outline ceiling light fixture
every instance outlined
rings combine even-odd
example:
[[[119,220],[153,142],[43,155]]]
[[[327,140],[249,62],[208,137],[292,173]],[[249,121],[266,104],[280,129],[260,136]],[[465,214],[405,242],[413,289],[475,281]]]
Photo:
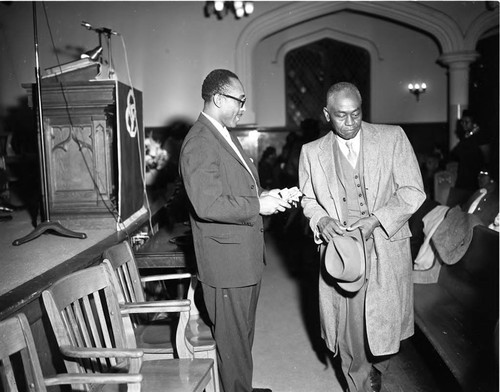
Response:
[[[211,17],[212,14],[216,16],[220,20],[224,18],[227,14],[232,12],[237,20],[238,19],[248,16],[253,13],[254,9],[254,5],[253,1],[222,1],[219,0],[215,1],[206,1],[204,9],[204,13],[206,17]]]

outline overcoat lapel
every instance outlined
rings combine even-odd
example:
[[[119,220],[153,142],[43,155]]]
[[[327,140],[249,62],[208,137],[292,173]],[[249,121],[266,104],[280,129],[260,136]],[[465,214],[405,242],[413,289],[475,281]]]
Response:
[[[320,149],[318,158],[321,166],[325,174],[327,181],[327,185],[329,190],[332,197],[333,204],[335,208],[337,216],[337,219],[340,219],[342,215],[340,207],[336,204],[339,199],[339,196],[336,165],[333,153],[334,133],[330,131],[326,137],[325,137],[320,145]]]
[[[214,135],[224,149],[242,166],[248,172],[247,168],[245,166],[234,150],[227,141],[215,127],[209,119],[202,114],[199,115],[198,121],[202,122]],[[251,161],[249,161],[238,140],[230,133],[230,136],[242,155],[246,160],[247,164],[257,182],[258,176],[253,164]]]
[[[240,152],[240,153],[251,171],[254,178],[259,186],[260,187],[258,172],[256,167],[252,160],[251,160],[243,149],[243,148],[237,137],[235,136],[230,132],[230,136],[233,142],[236,146]]]
[[[379,159],[380,150],[379,146],[380,132],[370,124],[363,122],[361,131],[363,154],[364,176],[365,187],[368,206],[370,212],[373,211],[376,198],[379,190],[378,188],[379,184],[377,180],[378,176],[378,171],[380,170]]]

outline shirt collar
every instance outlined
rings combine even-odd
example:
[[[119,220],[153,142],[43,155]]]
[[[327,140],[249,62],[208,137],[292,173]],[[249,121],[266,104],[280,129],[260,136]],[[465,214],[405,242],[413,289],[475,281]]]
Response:
[[[361,128],[360,130],[357,134],[353,139],[349,139],[354,143],[352,145],[356,153],[359,153],[360,149],[361,137]],[[348,150],[346,143],[349,140],[346,140],[337,135],[336,134],[336,138],[339,145],[343,152]]]
[[[202,111],[201,113],[210,121],[226,140],[229,140],[230,138],[229,131],[224,127],[216,120],[212,117],[206,113]]]

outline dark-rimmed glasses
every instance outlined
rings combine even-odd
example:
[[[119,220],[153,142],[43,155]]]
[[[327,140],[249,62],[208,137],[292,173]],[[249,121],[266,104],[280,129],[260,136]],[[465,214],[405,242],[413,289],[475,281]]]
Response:
[[[240,108],[243,108],[246,102],[246,97],[242,99],[240,99],[230,95],[222,93],[219,94],[221,95],[230,98],[239,102],[240,104]]]

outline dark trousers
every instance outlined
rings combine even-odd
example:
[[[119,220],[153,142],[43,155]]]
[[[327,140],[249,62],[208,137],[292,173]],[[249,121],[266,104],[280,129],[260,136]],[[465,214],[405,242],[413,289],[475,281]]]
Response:
[[[208,315],[212,323],[212,332],[216,341],[218,365],[222,392],[252,392],[253,361],[251,352],[254,338],[256,309],[261,286],[260,282],[256,285],[234,288],[215,288],[202,283],[203,295]]]

